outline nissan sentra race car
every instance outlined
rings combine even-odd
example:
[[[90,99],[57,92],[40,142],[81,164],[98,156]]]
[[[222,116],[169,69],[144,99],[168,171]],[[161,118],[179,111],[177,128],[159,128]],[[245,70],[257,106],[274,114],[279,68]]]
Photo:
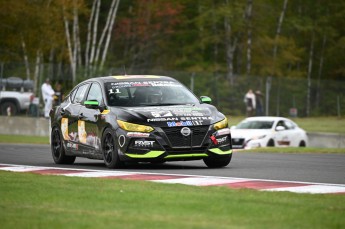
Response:
[[[212,100],[204,95],[199,99],[183,85],[175,79],[166,76],[136,75],[129,76],[125,75],[94,78],[82,82],[75,87],[58,107],[53,108],[50,113],[51,121],[51,146],[52,156],[56,164],[73,164],[76,157],[81,157],[104,160],[105,165],[110,168],[118,168],[128,162],[143,162],[162,163],[168,161],[198,160],[202,159],[208,167],[224,167],[230,163],[232,156],[231,138],[227,118],[213,106],[209,104]]]

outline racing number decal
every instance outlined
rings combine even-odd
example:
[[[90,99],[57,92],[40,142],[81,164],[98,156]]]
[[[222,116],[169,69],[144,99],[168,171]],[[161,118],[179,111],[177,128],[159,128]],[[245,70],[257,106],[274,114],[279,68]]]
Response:
[[[86,138],[87,134],[85,130],[85,121],[79,120],[78,121],[78,134],[80,143],[86,144]]]
[[[61,121],[61,129],[64,140],[70,140],[68,133],[68,118],[62,118]]]

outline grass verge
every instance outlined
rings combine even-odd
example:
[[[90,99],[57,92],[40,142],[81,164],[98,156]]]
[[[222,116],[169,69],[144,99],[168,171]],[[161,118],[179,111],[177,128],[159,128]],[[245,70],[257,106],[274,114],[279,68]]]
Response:
[[[258,228],[345,228],[345,195],[318,195],[270,192],[263,192],[252,190],[232,190],[225,187],[199,187],[180,185],[159,184],[151,182],[85,178],[77,178],[57,176],[45,176],[39,175],[7,172],[1,171],[0,176],[1,181],[0,192],[0,219],[2,228],[107,228],[111,227],[120,228]]]
[[[34,144],[49,144],[49,139],[48,137],[36,136],[17,135],[16,135],[0,135],[0,143],[9,143]]]

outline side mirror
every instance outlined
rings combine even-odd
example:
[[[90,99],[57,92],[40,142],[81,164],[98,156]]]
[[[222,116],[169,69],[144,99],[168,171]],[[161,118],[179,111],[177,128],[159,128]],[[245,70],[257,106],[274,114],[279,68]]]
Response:
[[[276,131],[282,131],[286,129],[284,126],[278,126],[274,129],[276,129]]]
[[[86,108],[93,109],[100,109],[101,111],[101,108],[98,101],[94,100],[86,100],[88,101],[84,101],[84,104]]]
[[[202,103],[211,104],[212,101],[210,97],[206,96],[201,96],[200,99]]]

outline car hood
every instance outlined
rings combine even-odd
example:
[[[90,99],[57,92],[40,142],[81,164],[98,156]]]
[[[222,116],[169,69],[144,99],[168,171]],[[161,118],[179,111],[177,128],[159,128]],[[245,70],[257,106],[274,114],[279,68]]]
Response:
[[[265,135],[271,134],[272,132],[272,130],[270,129],[231,129],[231,134],[232,138],[243,138],[247,140],[250,139],[259,137]]]
[[[117,119],[129,122],[153,126],[162,127],[187,126],[209,125],[219,121],[225,118],[225,116],[219,112],[214,106],[206,104],[201,104],[197,105],[185,105],[163,106],[132,107],[112,108],[117,115]]]

